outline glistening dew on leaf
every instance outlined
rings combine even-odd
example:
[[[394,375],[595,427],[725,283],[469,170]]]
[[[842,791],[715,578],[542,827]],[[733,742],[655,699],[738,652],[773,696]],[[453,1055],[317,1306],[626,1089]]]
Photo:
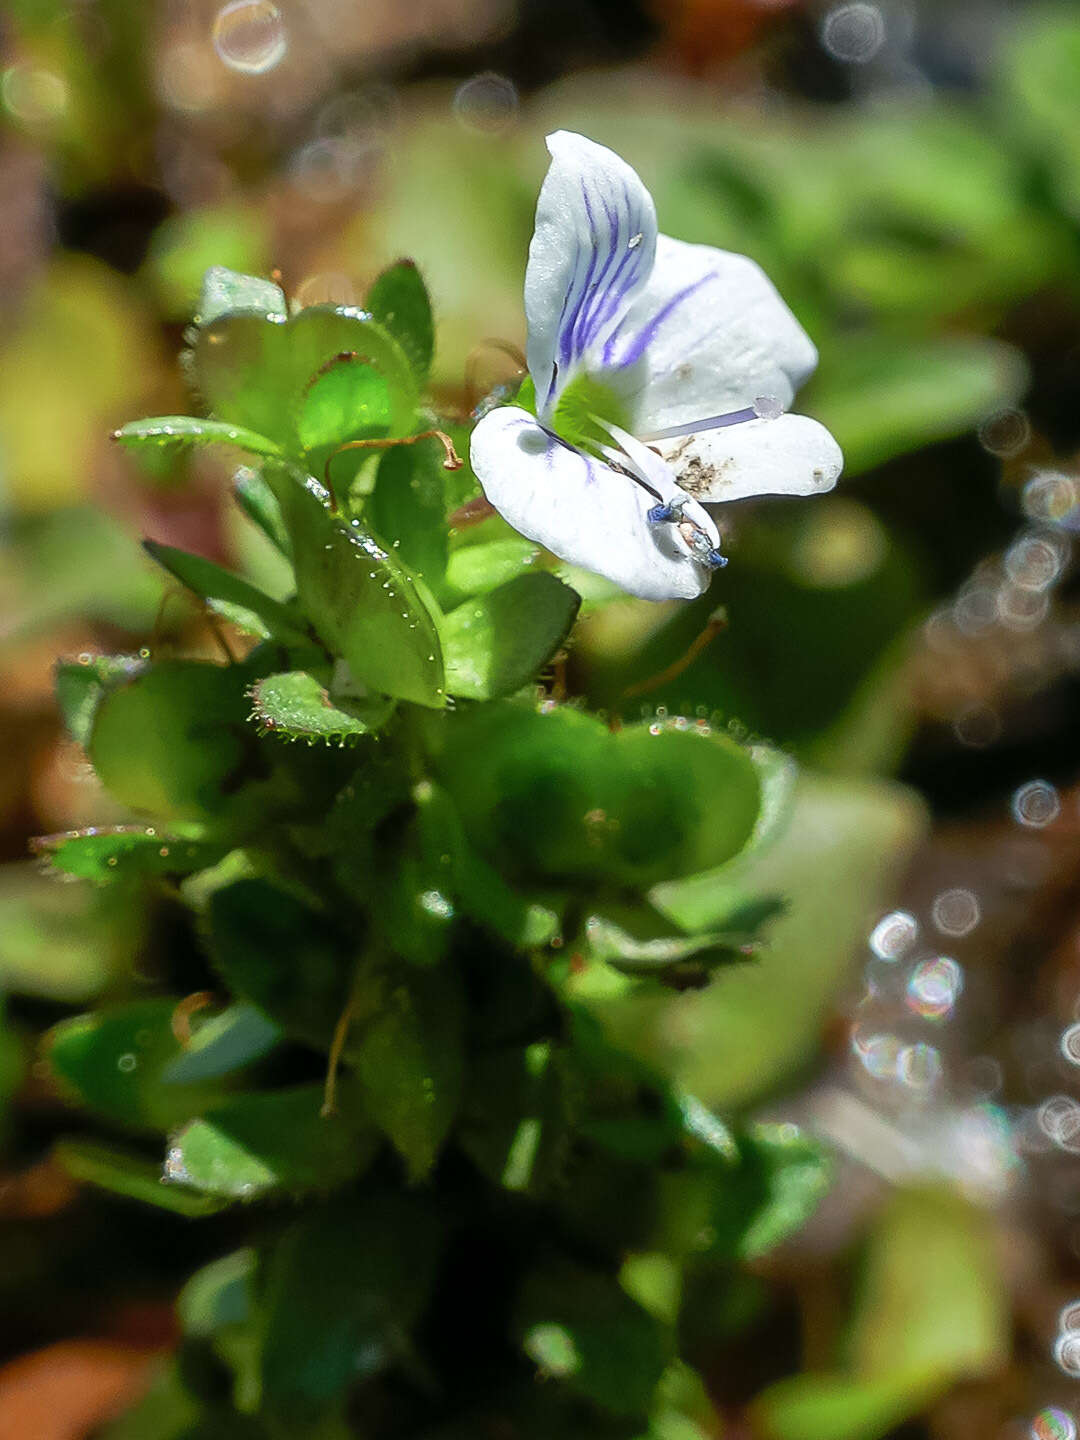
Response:
[[[470,458],[489,501],[514,528],[571,563],[599,573],[645,599],[694,598],[706,590],[713,570],[724,564],[718,531],[705,506],[761,494],[811,495],[832,489],[842,469],[841,451],[827,429],[808,417],[783,413],[817,364],[816,349],[759,266],[745,257],[659,235],[652,198],[635,172],[613,152],[578,135],[560,130],[547,138],[552,161],[540,193],[525,282],[528,366],[536,401],[535,415],[517,405],[493,409],[474,428]]]

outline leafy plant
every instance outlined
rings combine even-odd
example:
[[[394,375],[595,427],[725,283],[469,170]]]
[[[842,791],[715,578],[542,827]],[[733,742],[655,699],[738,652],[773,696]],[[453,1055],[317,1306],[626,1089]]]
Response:
[[[159,975],[153,994],[117,982],[98,1010],[60,1022],[44,1048],[60,1091],[100,1124],[101,1137],[63,1140],[56,1158],[76,1179],[193,1220],[241,1206],[249,1243],[194,1275],[179,1304],[184,1334],[175,1369],[116,1434],[329,1437],[360,1433],[450,1437],[510,1426],[520,1435],[705,1436],[710,1406],[680,1353],[680,1289],[700,1265],[729,1267],[772,1248],[805,1219],[827,1184],[827,1158],[798,1135],[728,1128],[698,1100],[610,1042],[581,988],[588,977],[647,995],[705,985],[720,968],[750,963],[778,903],[736,899],[699,927],[649,899],[703,871],[722,878],[775,829],[790,787],[775,755],[715,731],[615,724],[558,699],[554,665],[567,643],[580,600],[537,550],[491,519],[475,529],[455,523],[476,486],[421,398],[433,351],[430,306],[417,270],[403,262],[377,279],[364,312],[322,305],[291,313],[276,286],[219,269],[208,274],[187,368],[211,412],[125,424],[115,438],[134,450],[224,444],[250,463],[236,475],[235,498],[292,569],[292,593],[282,600],[204,558],[148,541],[148,554],[204,606],[211,626],[229,625],[228,660],[83,656],[58,668],[58,695],[68,726],[131,823],[41,839],[38,852],[60,872],[178,909],[198,992],[184,994],[184,967]],[[638,1282],[661,1265],[675,1301],[658,1308]]]

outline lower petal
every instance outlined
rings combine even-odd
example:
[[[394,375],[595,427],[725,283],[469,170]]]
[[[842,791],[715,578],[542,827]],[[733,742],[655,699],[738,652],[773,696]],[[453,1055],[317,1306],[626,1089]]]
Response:
[[[732,426],[706,430],[674,440],[657,442],[655,447],[673,470],[678,486],[703,503],[717,503],[766,494],[807,496],[832,490],[843,468],[843,455],[828,429],[809,417],[787,413],[774,419],[759,419]]]
[[[489,413],[476,425],[471,442],[471,463],[489,501],[513,528],[565,561],[607,577],[629,593],[645,599],[696,598],[708,587],[711,571],[688,555],[673,525],[650,523],[648,513],[657,503],[657,496],[624,473],[557,440],[523,409],[504,406]]]

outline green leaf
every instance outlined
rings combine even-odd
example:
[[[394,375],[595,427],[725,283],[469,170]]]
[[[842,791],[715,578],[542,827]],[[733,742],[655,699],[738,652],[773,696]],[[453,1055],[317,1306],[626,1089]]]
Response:
[[[309,382],[302,394],[297,429],[298,438],[303,451],[319,452],[325,464],[323,453],[352,438],[384,436],[391,422],[392,402],[388,380],[366,357],[354,352],[345,352],[331,358]]]
[[[134,656],[110,656],[85,654],[75,659],[58,661],[53,669],[57,702],[69,734],[81,745],[87,745],[98,704],[109,687],[132,677],[146,668],[146,661]]]
[[[464,1000],[451,970],[409,968],[379,971],[366,978],[356,1007],[353,1035],[346,1052],[356,1069],[369,1115],[389,1137],[406,1162],[411,1180],[422,1180],[431,1169],[459,1108],[464,1078]]]
[[[222,1202],[213,1196],[196,1194],[173,1187],[163,1177],[161,1165],[116,1148],[92,1141],[70,1139],[60,1141],[54,1148],[53,1157],[75,1180],[97,1186],[114,1194],[162,1209],[187,1218],[196,1218],[215,1213],[222,1208]]]
[[[344,409],[351,397],[362,403],[374,369],[381,381],[379,392],[388,406],[379,423],[393,435],[407,434],[413,423],[417,392],[409,365],[396,342],[380,326],[359,312],[324,305],[306,308],[285,322],[252,314],[227,314],[200,328],[195,338],[192,359],[194,384],[218,419],[265,435],[299,458],[305,446],[331,447],[355,436],[355,427]],[[368,412],[359,418],[361,429],[372,419]],[[325,387],[316,377],[327,376]],[[341,356],[360,357],[343,362]]]
[[[438,875],[438,885],[449,888],[454,899],[471,919],[487,927],[514,946],[529,948],[547,944],[559,930],[558,916],[546,906],[532,902],[516,888],[508,885],[495,868],[484,860],[467,839],[459,817],[447,792],[427,781],[415,791],[421,843],[431,861],[431,871]]]
[[[849,338],[830,352],[807,396],[807,407],[833,432],[845,454],[845,472],[852,475],[933,442],[962,434],[998,408],[1014,404],[1026,388],[1027,372],[1022,355],[1007,345],[980,337],[938,337],[917,342],[875,334]]]
[[[750,900],[784,896],[789,908],[771,925],[769,944],[751,966],[733,966],[718,973],[709,988],[674,998],[659,992],[594,1008],[620,1047],[644,1054],[687,1089],[723,1111],[745,1107],[811,1060],[867,933],[866,916],[883,904],[922,834],[926,818],[917,797],[902,788],[880,782],[830,780],[804,772],[798,781],[792,817],[782,837],[733,871],[719,870],[660,885],[649,895],[653,904],[688,933],[723,927]],[[679,1041],[673,1029],[673,1006],[689,1034],[710,1036],[708,1047]]]
[[[245,1247],[211,1262],[194,1273],[177,1296],[175,1313],[186,1336],[212,1336],[227,1327],[246,1323],[253,1307],[253,1283],[256,1271],[257,1257],[255,1250]]]
[[[46,858],[55,869],[71,876],[103,883],[157,876],[185,874],[218,863],[227,847],[192,840],[141,826],[99,827],[35,838],[31,843],[35,853]]]
[[[197,1025],[185,1050],[162,1069],[161,1080],[168,1084],[185,1084],[234,1073],[266,1055],[281,1039],[281,1029],[254,1005],[241,1003],[233,1005]]]
[[[267,1264],[262,1308],[266,1319],[262,1350],[262,1381],[264,1409],[289,1436],[307,1433],[305,1428],[341,1410],[350,1385],[358,1378],[358,1358],[370,1374],[390,1361],[427,1303],[443,1241],[439,1215],[418,1197],[398,1192],[369,1193],[319,1208],[290,1227],[274,1249]]]
[[[451,590],[463,596],[487,593],[503,585],[534,565],[540,553],[535,543],[516,537],[468,544],[455,549],[450,553],[446,569],[446,583]]]
[[[304,671],[291,671],[265,677],[254,684],[251,690],[253,717],[261,731],[290,740],[298,739],[341,746],[356,742],[360,737],[380,728],[392,712],[393,702],[381,696],[366,700],[331,699],[325,687],[312,675]]]
[[[753,950],[754,937],[743,933],[716,931],[688,935],[660,923],[647,928],[654,933],[631,933],[605,916],[590,915],[585,926],[590,958],[611,966],[622,974],[643,978],[650,977],[678,989],[696,987],[708,982],[709,972],[719,966],[747,961]]]
[[[373,316],[396,340],[407,357],[419,385],[426,384],[431,368],[435,341],[431,306],[426,287],[418,269],[412,260],[402,260],[383,271],[371,285],[364,303]]]
[[[464,602],[445,617],[441,626],[448,692],[464,698],[486,700],[513,693],[534,678],[566,640],[580,605],[578,594],[549,573],[540,571],[520,576],[486,595]]]
[[[281,497],[292,540],[299,600],[323,641],[347,662],[354,681],[378,693],[436,708],[445,704],[443,663],[439,638],[431,607],[412,575],[355,521],[347,524],[331,515],[316,491],[283,475]]]
[[[555,1258],[529,1274],[519,1295],[514,1326],[523,1349],[543,1376],[556,1378],[605,1409],[620,1415],[645,1415],[651,1408],[654,1392],[673,1353],[671,1332],[625,1293],[614,1277]]]
[[[266,457],[280,457],[281,451],[279,445],[259,434],[244,427],[225,422],[180,415],[133,420],[113,432],[112,439],[128,448],[215,444],[227,445]]]
[[[1013,18],[999,68],[1003,93],[999,98],[1000,118],[1009,129],[1016,132],[1025,149],[1040,162],[1058,202],[1074,221],[1080,216],[1080,105],[1077,92],[1077,75],[1080,70],[1080,25],[1072,5],[1036,5]]]
[[[321,1049],[327,1048],[338,1020],[348,1001],[353,955],[325,917],[263,880],[244,879],[217,890],[210,898],[206,918],[211,964],[235,996],[258,1007],[289,1035]]]
[[[282,319],[287,318],[288,310],[284,293],[278,285],[262,278],[237,272],[220,265],[211,267],[204,273],[196,323],[206,327],[225,314],[249,311]]]
[[[184,1086],[163,1084],[163,1070],[183,1052],[170,1024],[177,1001],[169,998],[133,1002],[61,1021],[48,1032],[43,1043],[51,1071],[78,1100],[104,1119],[137,1129],[164,1130],[183,1122],[220,1097],[219,1087],[205,1083]]]
[[[143,547],[162,567],[215,609],[260,638],[272,638],[286,644],[310,645],[303,618],[294,610],[269,596],[247,581],[205,558],[146,539]]]
[[[768,1388],[755,1403],[755,1429],[774,1440],[876,1440],[922,1409],[958,1379],[980,1377],[1003,1366],[1009,1354],[1008,1305],[991,1225],[984,1211],[944,1188],[895,1192],[874,1224],[863,1269],[862,1292],[852,1327],[848,1369],[838,1374],[804,1374]]]
[[[612,733],[597,719],[566,707],[547,713],[507,706],[456,717],[439,769],[473,843],[499,869],[555,878],[606,877],[626,884],[647,885],[667,876],[691,873],[729,860],[750,839],[758,817],[761,786],[749,754],[724,736],[668,731],[655,735],[644,725]]]
[[[185,1126],[171,1137],[165,1170],[170,1180],[202,1192],[234,1199],[250,1199],[273,1190],[297,1191],[332,1188],[360,1173],[372,1161],[380,1139],[354,1102],[352,1087],[338,1086],[338,1104],[333,1116],[322,1116],[323,1085],[317,1084],[266,1092],[256,1092],[235,1096]]]
[[[445,490],[442,448],[436,440],[429,440],[388,450],[379,463],[375,484],[369,503],[372,526],[382,541],[396,553],[397,557],[433,589],[438,589],[446,572],[448,543],[445,519]]]
[[[829,1188],[833,1167],[828,1155],[791,1125],[758,1125],[738,1138],[738,1163],[711,1177],[710,1186],[714,1196],[709,1253],[743,1261],[755,1260],[797,1231],[810,1218]]]
[[[247,739],[248,706],[242,670],[193,661],[160,661],[127,682],[110,689],[99,702],[89,741],[89,755],[103,784],[123,805],[178,819],[197,819],[224,811],[235,800],[235,777],[254,738]]]
[[[260,472],[248,467],[241,467],[233,477],[233,493],[240,508],[267,538],[278,552],[286,558],[290,555],[290,542],[281,512],[281,507],[272,489]]]

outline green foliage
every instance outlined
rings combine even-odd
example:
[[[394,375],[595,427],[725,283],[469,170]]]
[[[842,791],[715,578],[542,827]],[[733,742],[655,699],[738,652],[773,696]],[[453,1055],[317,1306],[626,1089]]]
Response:
[[[983,1376],[1001,1365],[1007,1351],[1007,1318],[992,1236],[985,1216],[959,1197],[941,1190],[899,1191],[885,1208],[868,1239],[862,1290],[853,1321],[845,1369],[833,1374],[811,1373],[783,1381],[766,1391],[756,1402],[756,1422],[769,1440],[877,1440],[942,1392],[955,1378]]]
[[[360,704],[345,698],[334,701],[316,677],[305,671],[291,671],[264,677],[254,684],[251,691],[253,714],[262,730],[290,740],[297,739],[342,745],[354,741],[384,723],[392,705],[381,696]]]
[[[345,1440],[389,1404],[400,1409],[402,1437],[469,1436],[510,1426],[525,1439],[704,1440],[715,1417],[683,1350],[683,1301],[708,1267],[726,1271],[773,1248],[803,1222],[822,1194],[828,1162],[797,1132],[728,1127],[645,1056],[616,1044],[594,1016],[758,965],[783,903],[738,879],[784,828],[793,768],[779,753],[709,729],[617,724],[542,691],[561,682],[581,599],[534,547],[498,522],[450,523],[477,490],[468,470],[451,479],[418,398],[433,358],[430,304],[416,268],[402,263],[378,277],[364,311],[322,306],[290,314],[276,286],[225,270],[207,278],[188,369],[210,418],[175,417],[124,426],[125,445],[230,444],[262,462],[234,476],[234,497],[271,546],[276,578],[264,586],[195,554],[147,541],[149,556],[213,614],[226,660],[78,656],[56,671],[63,717],[123,815],[115,826],[42,838],[38,853],[118,914],[160,918],[169,945],[135,990],[131,942],[66,1000],[108,1002],[54,1025],[44,1051],[60,1095],[108,1130],[133,1133],[138,1150],[79,1136],[56,1152],[69,1174],[109,1196],[193,1219],[232,1208],[251,1245],[203,1268],[183,1291],[177,1361],[118,1432],[149,1440],[198,1436]],[[576,387],[561,421],[593,430],[604,397]],[[464,1283],[477,1289],[474,1334],[460,1320]]]
[[[581,602],[576,593],[548,572],[521,575],[482,596],[459,605],[444,618],[441,634],[446,670],[446,686],[451,694],[472,700],[488,700],[515,693],[548,663],[569,633]]]
[[[371,314],[399,344],[409,361],[419,386],[425,384],[431,368],[435,342],[431,306],[423,279],[412,261],[403,260],[383,271],[376,279],[368,292],[365,303]]]
[[[457,727],[440,762],[443,781],[460,809],[467,831],[483,854],[526,875],[555,879],[607,878],[627,885],[643,885],[716,866],[736,854],[749,840],[758,815],[760,784],[749,754],[724,736],[669,732],[654,736],[646,725],[612,733],[598,720],[565,707],[544,715],[531,708],[509,707],[477,712]],[[468,752],[484,758],[480,767],[468,764]]]

